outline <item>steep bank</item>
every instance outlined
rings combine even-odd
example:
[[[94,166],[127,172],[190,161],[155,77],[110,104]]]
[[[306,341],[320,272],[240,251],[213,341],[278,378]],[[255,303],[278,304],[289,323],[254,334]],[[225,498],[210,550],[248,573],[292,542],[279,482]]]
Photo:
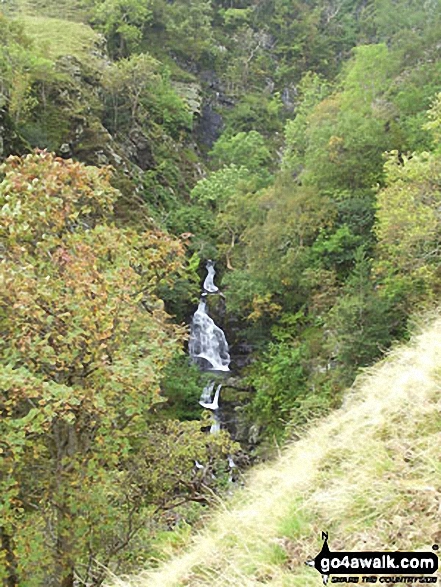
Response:
[[[319,551],[321,530],[329,531],[331,550],[431,549],[432,545],[441,541],[441,468],[439,464],[439,449],[441,437],[441,404],[439,393],[441,378],[441,319],[437,318],[406,346],[397,349],[358,380],[348,393],[342,408],[324,420],[300,441],[289,447],[274,465],[267,465],[253,471],[243,491],[239,491],[231,502],[222,503],[208,528],[193,540],[185,552],[166,561],[158,570],[127,579],[113,578],[110,584],[116,587],[233,586],[245,587],[258,585],[289,586],[319,585],[321,581],[316,571],[305,566],[304,561]]]

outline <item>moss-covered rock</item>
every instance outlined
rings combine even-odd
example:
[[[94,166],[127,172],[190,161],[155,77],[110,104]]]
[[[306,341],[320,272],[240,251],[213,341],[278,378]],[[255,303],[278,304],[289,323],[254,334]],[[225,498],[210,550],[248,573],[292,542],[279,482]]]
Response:
[[[29,144],[25,140],[17,131],[13,122],[7,112],[5,108],[0,108],[0,160],[4,159],[10,155],[14,155],[29,152],[30,148]]]

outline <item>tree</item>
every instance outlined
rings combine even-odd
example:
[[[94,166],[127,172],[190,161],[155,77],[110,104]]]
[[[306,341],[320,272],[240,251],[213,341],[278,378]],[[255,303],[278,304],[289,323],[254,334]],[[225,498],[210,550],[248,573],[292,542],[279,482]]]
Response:
[[[54,70],[53,63],[40,55],[33,49],[31,41],[24,33],[22,27],[18,23],[9,21],[0,13],[0,29],[1,33],[0,48],[0,108],[7,107],[10,116],[17,125],[26,121],[31,115],[38,103],[35,88],[37,83],[54,79]]]
[[[398,152],[390,152],[385,165],[386,175],[386,187],[378,193],[375,231],[378,241],[378,258],[376,264],[376,271],[382,282],[383,295],[402,303],[407,310],[417,302],[429,301],[436,298],[440,285],[439,264],[441,256],[440,237],[441,226],[439,209],[441,204],[441,197],[439,186],[441,179],[441,166],[439,153],[414,153],[412,157],[398,156]]]
[[[301,301],[305,293],[302,284],[302,274],[310,263],[310,248],[323,228],[332,226],[335,214],[328,198],[320,194],[315,188],[299,186],[286,174],[281,174],[273,186],[261,194],[258,205],[267,213],[263,215],[263,221],[249,225],[244,233],[243,239],[247,245],[246,256],[249,272],[266,284],[267,292],[275,295],[278,300],[283,299],[290,308],[295,308]]]
[[[187,106],[174,90],[166,73],[161,68],[161,64],[149,54],[144,53],[123,59],[107,68],[103,77],[103,86],[106,92],[109,126],[113,133],[124,133],[136,127],[140,128],[148,135],[159,134],[163,142],[164,131],[176,138],[180,138],[181,132],[190,130],[192,123],[192,116]],[[159,142],[157,136],[154,139]]]
[[[291,342],[283,342],[279,341],[271,344],[258,365],[254,366],[248,380],[256,389],[256,393],[248,410],[253,423],[265,427],[265,434],[270,437],[273,435],[280,438],[287,424],[295,418],[298,424],[302,421],[301,406],[307,394],[307,371],[304,365],[304,348]]]
[[[204,178],[198,182],[191,192],[191,197],[204,204],[211,203],[215,204],[220,207],[233,197],[237,192],[241,183],[246,182],[250,179],[250,171],[245,167],[231,164],[212,173],[206,178]]]
[[[382,177],[382,154],[391,144],[391,138],[387,133],[388,126],[395,113],[394,107],[386,98],[385,93],[389,86],[391,78],[398,69],[397,59],[384,44],[358,47],[354,52],[353,59],[346,65],[342,81],[342,89],[318,104],[310,113],[306,135],[307,145],[305,149],[303,180],[339,197],[351,197],[356,192],[361,193],[371,189]]]
[[[308,142],[307,136],[308,127],[310,122],[309,118],[311,113],[315,106],[325,99],[330,90],[328,84],[319,76],[308,71],[303,77],[298,87],[298,100],[294,118],[286,123],[285,130],[285,145],[282,163],[282,169],[290,172],[294,175],[299,175],[303,167],[305,152]]]
[[[157,291],[171,286],[185,273],[184,244],[151,226],[143,232],[119,228],[112,223],[112,207],[119,193],[110,185],[110,170],[88,167],[41,152],[22,158],[10,158],[1,168],[4,178],[0,185],[0,228],[2,261],[0,265],[0,327],[3,335],[0,344],[0,452],[1,538],[0,576],[6,584],[73,586],[75,575],[87,584],[100,585],[103,579],[103,567],[120,555],[154,512],[189,499],[201,500],[202,485],[197,491],[191,484],[193,458],[215,458],[231,449],[222,436],[212,446],[198,424],[188,423],[185,431],[170,424],[168,435],[188,434],[189,445],[170,442],[170,450],[180,451],[184,468],[161,480],[160,461],[147,470],[141,464],[165,430],[150,424],[152,407],[165,400],[159,395],[165,366],[180,350],[185,333],[182,327],[172,324]]]
[[[212,13],[212,8],[210,0],[176,0],[173,2],[164,3],[163,12],[164,24],[169,45],[173,51],[181,55],[194,61],[199,61],[204,55],[211,54],[213,43],[213,37],[211,25]]]
[[[134,126],[139,121],[142,101],[161,81],[159,73],[159,62],[148,54],[140,54],[121,60],[107,68],[103,77],[103,86],[106,91],[111,103],[112,119],[111,127],[113,132],[118,132],[121,128]]]
[[[111,52],[114,57],[128,57],[133,51],[139,47],[143,37],[143,32],[146,27],[152,18],[152,12],[150,3],[142,0],[103,0],[97,7],[95,11],[95,22],[100,25],[109,42]]]
[[[240,132],[231,136],[224,134],[217,140],[210,153],[215,163],[216,167],[223,165],[229,165],[244,166],[252,173],[258,175],[265,175],[271,162],[271,153],[263,136],[254,130],[249,132]]]
[[[326,324],[328,343],[330,354],[341,368],[340,376],[343,382],[348,385],[356,373],[358,367],[368,365],[388,347],[397,329],[398,321],[391,311],[391,302],[381,296],[371,276],[372,261],[368,259],[361,246],[357,251],[355,257],[355,267],[346,281],[333,307],[326,318]]]

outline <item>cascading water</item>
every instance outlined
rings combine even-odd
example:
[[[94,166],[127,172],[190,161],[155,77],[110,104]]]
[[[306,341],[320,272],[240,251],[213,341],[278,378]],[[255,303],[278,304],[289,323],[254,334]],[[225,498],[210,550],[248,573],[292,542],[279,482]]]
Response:
[[[206,265],[206,266],[208,273],[205,279],[203,286],[204,290],[209,293],[216,293],[220,290],[219,289],[214,283],[214,279],[215,275],[214,265],[213,261],[209,260]]]
[[[219,409],[219,400],[220,390],[223,384],[219,384],[217,388],[212,402],[211,400],[211,396],[209,401],[207,402],[202,400],[203,396],[205,400],[205,387],[203,393],[199,402],[200,405],[205,408],[208,409],[215,411]],[[213,385],[214,387],[214,381],[213,383],[212,381]]]
[[[215,383],[216,382],[212,381],[207,385],[205,386],[201,395],[199,402],[202,405],[206,404],[211,402],[212,393],[214,388]]]
[[[214,434],[218,433],[221,429],[221,423],[220,418],[217,412],[215,410],[212,415],[213,422],[210,428],[210,434]]]
[[[194,363],[198,365],[201,370],[216,373],[224,373],[229,372],[230,355],[227,341],[224,332],[214,322],[207,312],[207,296],[218,293],[219,289],[214,283],[215,272],[213,261],[208,261],[206,267],[208,272],[203,285],[204,290],[198,308],[193,316],[189,344],[189,354]],[[215,433],[220,430],[219,405],[220,390],[223,384],[218,384],[213,399],[212,396],[215,385],[214,380],[204,387],[199,402],[201,406],[212,411],[213,421],[210,432]]]
[[[206,293],[202,295],[198,308],[193,317],[189,343],[189,352],[192,359],[203,371],[212,371],[229,372],[230,356],[228,350],[228,344],[226,340],[224,332],[216,325],[207,312]]]

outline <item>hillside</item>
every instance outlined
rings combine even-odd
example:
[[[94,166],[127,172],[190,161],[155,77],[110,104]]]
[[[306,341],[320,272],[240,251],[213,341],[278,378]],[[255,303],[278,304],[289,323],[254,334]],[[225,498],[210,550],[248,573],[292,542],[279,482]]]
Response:
[[[154,573],[131,580],[133,585],[291,585],[320,580],[302,561],[318,549],[322,529],[330,533],[330,547],[421,546],[437,540],[436,438],[440,421],[435,403],[439,323],[353,385],[354,380],[409,336],[415,316],[430,315],[439,304],[441,285],[441,0],[125,0],[3,0],[0,4],[0,514],[0,584],[9,587],[102,587],[108,568],[118,577]],[[230,477],[247,476],[246,488],[231,497]],[[275,458],[275,449],[295,440],[273,467],[261,464]],[[192,547],[187,540],[212,520]],[[215,383],[219,364],[229,377]]]
[[[441,378],[441,318],[437,319],[406,346],[397,349],[359,378],[347,395],[343,407],[321,422],[300,441],[292,444],[276,462],[252,471],[243,490],[237,492],[233,500],[221,503],[208,527],[181,553],[164,562],[156,572],[146,572],[127,580],[114,578],[110,585],[117,587],[238,586],[247,587],[262,585],[296,587],[322,584],[317,572],[304,565],[304,561],[320,551],[320,531],[329,531],[331,550],[430,550],[432,545],[441,541],[440,511],[441,507],[441,468],[439,462],[439,449],[441,437],[441,404],[439,393]]]

